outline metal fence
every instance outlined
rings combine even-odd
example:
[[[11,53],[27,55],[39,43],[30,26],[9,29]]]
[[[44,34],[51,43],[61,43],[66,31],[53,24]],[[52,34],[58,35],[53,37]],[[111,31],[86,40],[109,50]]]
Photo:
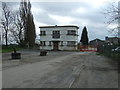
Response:
[[[120,52],[119,51],[115,51],[113,50],[119,46],[117,45],[103,45],[98,47],[98,52],[105,55],[106,56],[115,60],[116,60],[120,59]]]
[[[93,45],[80,45],[79,48],[80,51],[92,51],[90,52],[94,51],[92,52],[97,52],[97,46]]]

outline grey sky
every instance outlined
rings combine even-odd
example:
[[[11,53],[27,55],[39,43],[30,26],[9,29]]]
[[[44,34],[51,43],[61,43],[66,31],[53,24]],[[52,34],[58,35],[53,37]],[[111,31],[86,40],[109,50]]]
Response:
[[[78,2],[69,1],[65,2],[63,0],[58,2],[47,2],[49,1],[43,2],[32,2],[32,0],[31,0],[32,8],[32,12],[34,17],[36,28],[37,36],[39,33],[39,26],[52,25],[76,25],[80,27],[79,32],[79,38],[80,40],[82,30],[84,26],[86,26],[88,30],[89,39],[91,40],[97,38],[104,39],[106,35],[107,36],[111,36],[113,34],[108,33],[108,28],[109,28],[104,22],[106,21],[105,16],[101,13],[106,6],[109,1],[112,1],[110,0],[78,0]],[[15,4],[13,4],[13,7],[16,7]],[[48,0],[50,1],[52,0]]]
[[[105,18],[103,14],[101,13],[103,8],[106,6],[102,5],[94,6],[92,4],[85,2],[43,2],[35,2],[33,3],[32,4],[32,11],[35,17],[34,18],[37,26],[36,29],[38,26],[47,25],[76,25],[80,27],[79,32],[80,36],[82,31],[82,30],[84,26],[87,26],[88,30],[88,33],[90,40],[97,38],[103,39],[109,34],[106,27],[106,24],[104,24],[105,20]]]

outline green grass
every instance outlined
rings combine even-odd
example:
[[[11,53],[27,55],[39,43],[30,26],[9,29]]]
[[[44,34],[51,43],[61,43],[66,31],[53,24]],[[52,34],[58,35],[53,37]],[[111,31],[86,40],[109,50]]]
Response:
[[[9,46],[5,47],[7,46],[2,46],[2,50],[0,50],[0,52],[4,53],[9,52],[10,52],[14,51],[13,46]],[[25,49],[20,47],[18,47],[20,46],[15,46],[15,49],[18,50]]]
[[[96,55],[102,55],[102,54],[97,52]]]
[[[0,50],[0,54],[2,51],[3,50]]]

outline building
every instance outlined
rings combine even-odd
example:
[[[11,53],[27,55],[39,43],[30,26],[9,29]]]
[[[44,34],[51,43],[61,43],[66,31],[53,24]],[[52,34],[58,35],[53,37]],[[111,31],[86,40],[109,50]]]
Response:
[[[110,45],[117,44],[117,46],[120,42],[120,38],[116,37],[105,37],[105,42]]]
[[[105,41],[103,40],[101,40],[97,38],[95,39],[90,41],[89,44],[89,45],[96,46],[105,44]]]
[[[40,28],[40,49],[53,50],[77,50],[78,32],[79,27],[77,26],[71,26],[73,25],[65,26],[60,26],[54,25],[56,26],[42,26],[38,27]]]

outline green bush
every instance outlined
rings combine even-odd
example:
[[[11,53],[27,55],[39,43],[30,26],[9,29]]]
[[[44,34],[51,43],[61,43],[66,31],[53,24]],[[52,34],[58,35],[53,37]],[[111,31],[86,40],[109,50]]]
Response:
[[[113,52],[112,49],[116,49],[114,48],[118,47],[118,45],[106,45],[99,47],[100,49],[100,53],[112,59],[117,60],[120,58],[120,53],[118,52]]]

